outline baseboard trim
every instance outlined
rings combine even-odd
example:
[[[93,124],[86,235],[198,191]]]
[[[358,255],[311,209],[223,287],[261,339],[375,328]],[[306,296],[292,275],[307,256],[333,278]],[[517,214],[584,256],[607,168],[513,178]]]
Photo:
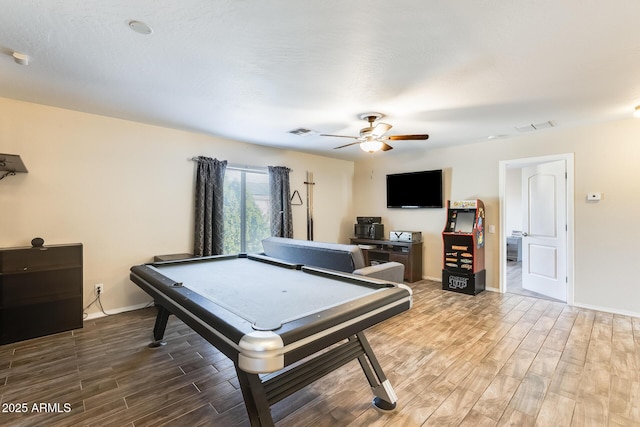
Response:
[[[594,305],[579,303],[574,301],[573,306],[586,309],[614,314],[622,315],[632,317],[640,318],[640,313],[631,311],[613,309],[609,307],[605,307]]]
[[[144,303],[131,306],[122,307],[108,310],[104,310],[108,313],[106,314],[101,311],[88,314],[86,318],[82,319],[85,321],[105,317],[108,315],[113,315],[125,312],[132,311],[148,307],[148,306],[153,303],[149,302]]]

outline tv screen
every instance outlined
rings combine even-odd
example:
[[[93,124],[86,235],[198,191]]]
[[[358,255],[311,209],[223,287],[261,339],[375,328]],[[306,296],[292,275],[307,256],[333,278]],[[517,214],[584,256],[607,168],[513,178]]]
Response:
[[[431,171],[424,171],[387,175],[387,208],[443,208],[442,170],[433,170]]]

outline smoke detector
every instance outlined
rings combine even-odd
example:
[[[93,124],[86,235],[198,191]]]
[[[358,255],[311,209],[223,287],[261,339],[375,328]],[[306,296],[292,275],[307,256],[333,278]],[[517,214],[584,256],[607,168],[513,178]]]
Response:
[[[29,56],[25,54],[15,51],[11,54],[14,60],[14,62],[20,65],[28,65],[29,63]]]
[[[141,21],[133,20],[128,21],[128,23],[130,29],[140,34],[147,35],[152,33],[153,31],[151,27],[145,23]]]

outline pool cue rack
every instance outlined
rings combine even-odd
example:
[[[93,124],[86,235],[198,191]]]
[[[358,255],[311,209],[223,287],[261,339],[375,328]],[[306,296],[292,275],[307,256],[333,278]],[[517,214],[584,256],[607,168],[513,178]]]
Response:
[[[482,200],[476,200],[447,201],[447,221],[443,233],[444,251],[443,256],[442,289],[472,295],[476,295],[485,289],[486,276],[485,263],[485,232],[484,228],[485,218],[485,209]]]
[[[314,240],[313,233],[314,229],[313,222],[313,186],[316,184],[313,181],[313,173],[308,171],[307,170],[306,177],[308,178],[304,182],[307,191],[306,195],[307,205],[307,240],[312,241]]]

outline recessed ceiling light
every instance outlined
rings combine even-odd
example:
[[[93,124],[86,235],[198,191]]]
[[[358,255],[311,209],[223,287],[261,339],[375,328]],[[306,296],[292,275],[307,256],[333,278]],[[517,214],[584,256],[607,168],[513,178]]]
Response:
[[[128,23],[129,28],[138,33],[145,35],[151,34],[154,31],[145,23],[140,21],[134,20],[129,20]]]

